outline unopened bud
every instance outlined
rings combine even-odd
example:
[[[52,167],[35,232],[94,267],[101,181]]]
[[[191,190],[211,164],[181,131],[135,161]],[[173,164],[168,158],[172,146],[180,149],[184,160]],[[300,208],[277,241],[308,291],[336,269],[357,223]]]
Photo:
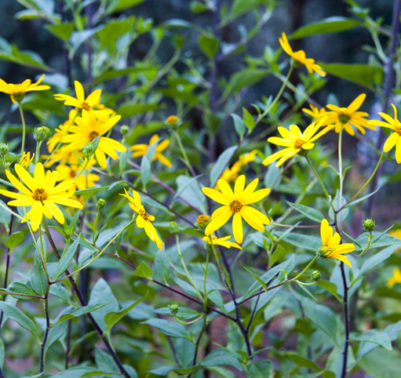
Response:
[[[175,115],[171,115],[167,117],[166,122],[168,125],[172,125],[176,124],[179,120],[179,118]]]
[[[173,315],[176,315],[179,310],[179,308],[178,304],[172,304],[168,306],[170,310]]]
[[[313,281],[317,281],[319,280],[321,275],[320,272],[321,271],[315,270],[312,273],[312,279]]]
[[[122,125],[120,129],[120,130],[123,135],[126,135],[128,133],[129,129],[130,128],[126,125]]]
[[[87,158],[87,159],[91,158],[94,153],[96,149],[96,148],[92,143],[88,143],[83,147],[82,152],[85,158]]]
[[[205,224],[209,222],[210,217],[209,216],[205,214],[200,214],[202,215],[199,215],[196,222],[198,225],[202,227],[206,225]]]
[[[173,233],[177,233],[178,231],[178,224],[176,222],[172,221],[170,223],[170,231]]]
[[[374,231],[375,227],[375,221],[373,219],[369,218],[368,218],[363,221],[363,230],[366,232],[370,232]]]
[[[50,132],[49,128],[48,128],[44,126],[36,128],[35,127],[34,133],[34,137],[37,142],[42,142],[47,139],[50,134]]]
[[[0,157],[2,158],[7,154],[9,150],[8,145],[4,143],[0,143]]]
[[[96,206],[99,210],[104,208],[106,203],[106,200],[105,200],[101,198],[97,201],[97,202]]]

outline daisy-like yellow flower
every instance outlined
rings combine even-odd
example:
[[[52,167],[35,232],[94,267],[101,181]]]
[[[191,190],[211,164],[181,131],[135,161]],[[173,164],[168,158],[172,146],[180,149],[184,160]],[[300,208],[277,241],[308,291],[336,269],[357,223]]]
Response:
[[[33,155],[31,156],[30,152],[23,152],[23,154],[20,160],[20,165],[21,165],[26,168],[30,168],[29,167],[33,160],[35,156],[35,154],[31,154]]]
[[[156,218],[152,215],[148,214],[143,206],[138,192],[132,190],[132,197],[125,190],[125,194],[120,194],[129,200],[129,205],[133,211],[137,214],[136,220],[136,224],[138,228],[144,228],[145,232],[149,239],[156,243],[158,248],[162,251],[163,243],[158,234],[155,228],[152,223]]]
[[[89,111],[96,107],[100,106],[100,101],[102,90],[98,89],[92,92],[89,96],[85,98],[84,89],[82,85],[79,81],[74,81],[74,85],[75,89],[76,97],[71,96],[63,94],[55,94],[54,98],[59,101],[64,101],[64,105],[71,106],[75,107],[77,109],[81,109],[87,111]]]
[[[156,146],[155,153],[152,161],[159,160],[160,162],[168,167],[172,166],[171,162],[161,153],[169,146],[170,140],[166,139],[160,143]],[[129,149],[133,151],[132,158],[143,156],[147,153],[150,146],[158,140],[159,136],[156,134],[151,137],[148,145],[146,144],[139,144],[131,146]]]
[[[314,143],[313,142],[328,132],[330,129],[326,128],[319,132],[320,127],[324,121],[324,119],[322,119],[318,122],[311,123],[302,133],[297,125],[290,125],[289,129],[279,126],[278,131],[281,137],[271,137],[267,139],[268,142],[276,145],[286,147],[283,149],[276,152],[264,159],[263,164],[268,165],[274,161],[278,160],[276,166],[279,167],[287,160],[293,157],[300,152],[306,152],[314,147]]]
[[[76,165],[70,165],[60,164],[56,167],[56,171],[59,175],[58,180],[61,181],[68,180],[72,179],[72,187],[75,189],[82,190],[93,187],[96,182],[99,181],[99,176],[95,174],[87,172],[81,172],[84,168],[85,164],[80,166]]]
[[[257,178],[245,187],[245,176],[241,175],[236,179],[233,192],[228,183],[223,179],[218,180],[217,185],[220,191],[210,188],[203,188],[202,192],[216,202],[220,203],[222,206],[213,212],[210,223],[206,226],[205,233],[206,236],[213,234],[216,230],[222,227],[233,215],[232,227],[234,238],[237,243],[242,243],[243,239],[243,230],[242,219],[252,227],[259,231],[264,231],[264,225],[268,225],[270,222],[266,215],[248,205],[259,201],[266,197],[270,192],[269,188],[262,189],[255,191],[259,181]]]
[[[225,169],[219,179],[223,179],[227,181],[227,182],[231,182],[235,181],[238,177],[242,167],[255,160],[255,155],[256,157],[257,150],[252,150],[251,152],[240,155],[238,161],[235,162],[232,166]],[[217,188],[217,184],[216,186],[215,190]]]
[[[401,229],[395,229],[397,230],[393,230],[389,232],[389,236],[390,235],[399,239],[401,239]]]
[[[397,164],[401,164],[401,124],[397,117],[397,110],[395,105],[391,104],[393,108],[394,113],[394,117],[392,119],[387,113],[380,112],[379,115],[386,121],[374,120],[369,121],[370,124],[375,125],[381,127],[387,128],[393,131],[387,139],[383,146],[383,151],[386,152],[390,151],[395,146],[395,155]]]
[[[391,288],[393,286],[398,283],[401,283],[401,271],[399,268],[395,268],[392,277],[388,279],[387,284],[387,286]]]
[[[217,236],[213,235],[209,236],[206,236],[201,239],[209,244],[211,244],[221,246],[225,247],[225,248],[229,249],[232,247],[234,248],[241,249],[241,246],[236,243],[235,243],[228,240],[232,237],[230,235],[223,237],[218,238]]]
[[[63,137],[63,143],[69,144],[64,147],[65,152],[80,150],[88,143],[92,142],[96,138],[100,136],[99,142],[94,154],[101,168],[106,169],[107,165],[106,156],[107,155],[114,160],[116,160],[118,156],[116,151],[125,152],[126,148],[124,145],[111,138],[103,136],[105,134],[120,120],[121,116],[117,115],[112,116],[107,120],[105,121],[97,117],[95,113],[91,112],[83,112],[81,117],[76,117],[75,121],[76,125],[71,126],[69,130],[69,134]]]
[[[286,34],[283,31],[280,39],[279,37],[279,42],[284,51],[291,57],[296,61],[306,67],[309,73],[315,72],[324,77],[326,74],[320,66],[316,64],[314,59],[310,58],[306,58],[305,52],[303,50],[293,51],[288,41]]]
[[[77,115],[77,111],[78,110],[74,109],[69,112],[69,117],[67,121],[60,125],[56,129],[54,134],[48,139],[47,143],[47,147],[50,153],[52,152],[58,143],[62,143],[63,138],[67,135],[68,132],[70,127],[74,124],[75,118]]]
[[[348,259],[344,254],[349,253],[355,250],[355,246],[351,243],[347,243],[341,244],[341,237],[336,231],[333,235],[333,230],[326,219],[322,219],[320,230],[322,244],[321,251],[323,256],[327,258],[331,258],[336,259],[345,263],[351,268],[353,267]]]
[[[310,105],[310,109],[306,108],[302,108],[302,111],[307,114],[311,117],[316,121],[320,121],[321,119],[325,117],[325,113],[328,111],[324,108],[325,107],[319,108],[313,105]]]
[[[50,89],[50,85],[40,85],[44,78],[43,74],[38,81],[33,84],[30,79],[26,79],[26,80],[19,84],[11,84],[5,82],[4,80],[0,79],[0,92],[6,93],[6,94],[10,95],[11,101],[14,103],[21,102],[25,96],[26,92],[35,91],[41,91]]]
[[[352,126],[354,126],[362,133],[360,134],[365,134],[365,128],[375,130],[375,126],[369,123],[369,121],[365,118],[369,116],[369,114],[365,112],[359,111],[359,109],[363,103],[367,95],[363,93],[356,97],[351,103],[348,107],[339,107],[335,105],[330,104],[326,106],[330,111],[325,112],[326,119],[324,123],[329,129],[334,128],[335,132],[338,133],[343,129],[350,135],[356,135]]]
[[[17,206],[30,207],[30,209],[25,215],[21,222],[29,220],[33,231],[38,229],[43,219],[43,215],[49,219],[55,218],[60,224],[64,224],[65,220],[64,216],[57,204],[81,209],[83,207],[81,203],[71,198],[75,192],[71,190],[72,180],[66,180],[56,185],[58,178],[58,173],[49,170],[45,172],[43,165],[37,162],[33,176],[20,165],[16,163],[15,170],[21,182],[8,170],[6,170],[6,176],[11,183],[20,193],[4,190],[0,190],[0,194],[15,199],[7,203],[11,206]]]

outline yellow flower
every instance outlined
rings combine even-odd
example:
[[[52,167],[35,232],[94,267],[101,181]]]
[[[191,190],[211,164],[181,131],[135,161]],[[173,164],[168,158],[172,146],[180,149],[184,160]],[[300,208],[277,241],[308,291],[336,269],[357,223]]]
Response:
[[[302,108],[302,111],[312,117],[315,121],[319,121],[323,118],[325,117],[325,113],[328,111],[324,108],[325,107],[319,108],[313,105],[310,105],[310,109],[306,108]]]
[[[63,214],[56,204],[77,208],[83,208],[82,204],[77,201],[70,198],[75,192],[71,190],[72,180],[66,180],[56,185],[58,178],[57,173],[49,170],[45,172],[43,165],[38,162],[35,167],[33,178],[20,164],[15,164],[15,170],[22,183],[8,170],[6,170],[6,175],[9,180],[20,193],[13,192],[6,190],[0,190],[0,194],[15,199],[8,202],[8,205],[15,206],[31,207],[22,220],[22,222],[29,220],[33,231],[38,230],[44,214],[49,219],[55,218],[60,224],[64,224],[65,219]]]
[[[393,230],[389,232],[389,236],[390,235],[397,238],[401,239],[401,229],[395,229],[397,230]]]
[[[236,243],[230,241],[228,240],[232,237],[230,235],[228,236],[218,238],[217,236],[212,235],[210,236],[206,236],[201,239],[209,244],[210,244],[222,246],[229,249],[232,247],[239,249],[241,249],[241,246]],[[211,237],[211,242],[210,240]]]
[[[269,142],[285,148],[272,154],[263,161],[263,165],[268,165],[278,159],[276,166],[279,167],[287,160],[291,158],[300,152],[305,152],[313,148],[315,143],[312,143],[330,130],[327,128],[319,132],[318,131],[324,119],[322,119],[317,123],[311,123],[302,133],[298,126],[294,125],[290,125],[289,129],[279,126],[278,131],[282,137],[271,137],[266,140]]]
[[[393,286],[397,283],[401,283],[401,271],[399,268],[395,268],[392,277],[388,279],[387,284],[387,286],[391,288]]]
[[[150,146],[151,145],[156,142],[159,138],[160,137],[156,134],[151,137],[151,138],[149,142],[149,145],[145,144],[140,144],[134,145],[129,148],[130,150],[134,151],[132,155],[133,158],[143,156],[146,154]],[[157,145],[155,151],[155,153],[152,161],[159,160],[160,162],[168,167],[172,166],[171,162],[161,153],[169,146],[170,141],[167,139]]]
[[[320,231],[322,244],[321,251],[324,257],[336,259],[341,261],[345,263],[352,268],[352,265],[344,254],[351,252],[355,250],[355,246],[351,243],[347,243],[341,244],[341,237],[336,231],[333,236],[333,231],[327,220],[323,219],[321,223]]]
[[[166,123],[170,125],[173,124],[177,123],[179,119],[176,115],[171,115],[167,117],[166,122]]]
[[[73,165],[68,166],[64,164],[59,164],[56,168],[56,170],[59,175],[57,180],[62,181],[71,179],[73,180],[72,185],[73,189],[83,190],[94,186],[95,182],[99,181],[99,176],[95,174],[86,172],[82,172],[84,165],[83,163],[81,166]]]
[[[228,182],[232,182],[236,180],[238,177],[241,169],[241,165],[239,161],[236,161],[231,168],[226,168],[221,175],[220,178]],[[215,188],[216,189],[217,187],[217,183]]]
[[[4,80],[0,79],[0,91],[9,95],[13,103],[20,102],[22,101],[26,93],[26,92],[47,90],[51,87],[47,85],[40,85],[45,75],[42,75],[39,80],[35,83],[31,83],[31,79],[27,79],[19,84],[7,84]]]
[[[23,154],[20,160],[20,163],[23,167],[28,168],[32,162],[35,156],[33,153],[31,158],[30,152],[23,152]]]
[[[69,143],[65,148],[65,152],[80,150],[88,143],[89,143],[99,136],[100,136],[99,142],[94,154],[101,168],[106,169],[107,165],[106,156],[107,155],[114,160],[116,160],[118,156],[116,151],[125,152],[127,147],[111,138],[103,136],[105,134],[120,120],[121,116],[117,115],[111,117],[106,121],[99,118],[92,112],[83,112],[81,117],[77,117],[75,121],[76,125],[70,127],[69,132],[71,133],[63,137],[63,143]]]
[[[63,138],[67,135],[69,129],[74,123],[75,118],[78,112],[74,109],[70,111],[69,115],[69,119],[58,127],[53,135],[47,142],[47,147],[50,153],[52,152],[58,143],[62,143]]]
[[[311,58],[306,58],[305,52],[303,50],[293,51],[288,41],[286,34],[283,31],[280,39],[279,37],[279,42],[284,51],[291,57],[296,61],[304,65],[307,69],[309,73],[315,72],[322,76],[327,75],[319,65],[315,64],[315,60]]]
[[[378,120],[369,121],[369,123],[381,127],[387,128],[393,131],[387,139],[383,146],[383,151],[388,153],[395,145],[395,155],[397,164],[401,164],[401,124],[397,117],[397,110],[394,104],[391,104],[393,108],[394,114],[394,118],[392,118],[388,115],[382,112],[378,113],[386,122]]]
[[[233,215],[232,228],[235,239],[237,243],[242,243],[243,239],[243,230],[242,219],[252,227],[259,231],[264,231],[264,225],[268,225],[270,222],[266,215],[248,205],[261,200],[270,193],[270,189],[268,188],[255,191],[259,180],[255,178],[245,189],[245,176],[241,175],[236,180],[233,192],[226,180],[219,179],[217,184],[220,191],[210,188],[203,188],[202,192],[213,200],[223,205],[219,208],[215,210],[211,216],[211,220],[205,230],[205,236],[213,234],[213,232],[222,227]]]
[[[351,104],[347,107],[340,107],[330,104],[326,107],[332,111],[327,111],[324,115],[327,117],[324,123],[329,129],[334,128],[336,133],[339,133],[342,129],[346,130],[349,135],[356,135],[352,126],[354,126],[363,134],[365,134],[365,128],[375,130],[374,124],[372,126],[366,118],[370,114],[357,110],[360,108],[366,97],[366,94],[361,94],[353,100]]]
[[[125,190],[125,194],[120,194],[125,197],[129,200],[129,205],[133,211],[137,214],[136,220],[136,224],[138,228],[144,228],[145,232],[149,239],[156,243],[158,248],[162,251],[163,243],[158,234],[155,228],[152,223],[155,219],[155,217],[147,213],[142,205],[141,200],[139,195],[137,191],[132,190],[132,197]]]
[[[238,160],[241,166],[244,166],[251,162],[255,160],[255,157],[257,153],[257,150],[252,150],[251,152],[243,154],[239,156],[239,160]]]
[[[75,92],[76,94],[76,98],[68,95],[62,94],[55,94],[54,96],[56,100],[60,101],[64,101],[64,105],[76,107],[74,108],[78,109],[82,109],[86,111],[89,111],[96,107],[100,106],[101,89],[94,90],[86,99],[85,96],[84,89],[82,85],[79,81],[74,81]]]
[[[196,223],[199,225],[200,225],[204,224],[208,222],[210,218],[209,216],[205,214],[202,214],[198,216],[197,219]]]

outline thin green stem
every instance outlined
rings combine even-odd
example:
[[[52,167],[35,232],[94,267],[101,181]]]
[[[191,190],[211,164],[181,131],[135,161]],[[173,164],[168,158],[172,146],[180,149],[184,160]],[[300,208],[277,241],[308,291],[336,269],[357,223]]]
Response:
[[[192,176],[195,176],[196,174],[190,162],[184,147],[182,143],[180,135],[174,129],[173,133],[177,141],[180,151],[183,156],[184,161]]]
[[[22,129],[22,136],[21,153],[21,158],[25,149],[26,129],[26,125],[24,116],[22,107],[20,102],[18,102],[18,106],[21,119],[23,131]]]
[[[334,216],[338,218],[338,223],[336,220],[336,224],[339,232],[341,231],[341,213],[343,194],[343,173],[342,152],[342,145],[343,129],[341,129],[339,134],[338,143],[338,165],[339,187],[339,201],[337,213],[335,211]]]

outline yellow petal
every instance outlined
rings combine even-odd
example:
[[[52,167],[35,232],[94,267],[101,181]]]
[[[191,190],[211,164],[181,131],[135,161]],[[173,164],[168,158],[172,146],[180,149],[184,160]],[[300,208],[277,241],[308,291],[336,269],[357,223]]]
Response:
[[[243,240],[243,228],[241,214],[237,212],[237,213],[234,214],[233,218],[232,227],[234,238],[235,239],[237,243],[241,244]]]

